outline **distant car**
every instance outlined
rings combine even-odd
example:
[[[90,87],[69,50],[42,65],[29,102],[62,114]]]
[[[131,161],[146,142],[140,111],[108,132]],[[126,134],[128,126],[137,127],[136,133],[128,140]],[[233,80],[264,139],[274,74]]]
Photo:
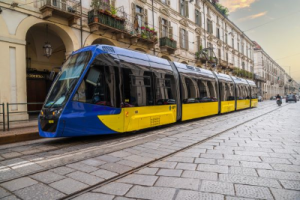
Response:
[[[299,99],[299,95],[296,95],[297,102],[298,100],[299,102],[300,97]]]
[[[286,99],[286,103],[287,103],[291,101],[295,101],[293,102],[297,103],[297,100],[296,95],[292,94],[288,95],[287,95]]]
[[[258,96],[258,102],[262,102],[263,100],[262,96]]]
[[[273,96],[269,99],[272,100],[276,100],[276,96]]]

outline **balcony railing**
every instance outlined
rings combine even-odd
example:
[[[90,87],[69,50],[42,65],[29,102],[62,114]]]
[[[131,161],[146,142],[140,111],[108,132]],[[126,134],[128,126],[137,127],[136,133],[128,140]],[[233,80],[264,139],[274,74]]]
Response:
[[[266,80],[261,76],[257,74],[255,74],[254,77],[254,79],[262,82],[266,82]]]
[[[254,78],[254,74],[250,72],[243,69],[237,68],[234,69],[234,74],[240,77],[245,78],[252,79]]]
[[[111,6],[107,5],[107,3],[100,3],[105,1],[99,0],[100,4],[96,7],[88,12],[88,22],[91,32],[98,33],[100,34],[109,32],[112,33],[117,34],[117,38],[125,38],[129,39],[131,44],[135,44],[139,42],[144,43],[150,47],[152,47],[157,41],[157,32],[153,29],[146,26],[147,23],[143,19],[139,20],[134,19],[128,16],[126,12],[124,11],[124,7],[115,8]]]
[[[69,21],[69,25],[77,24],[77,20],[81,17],[81,6],[79,1],[63,0],[42,0],[44,1],[40,1],[39,8],[42,14],[44,19],[51,17],[54,15],[59,16],[65,18]]]
[[[177,47],[177,42],[174,40],[167,37],[164,37],[160,38],[160,47],[165,47],[170,48],[175,50]]]

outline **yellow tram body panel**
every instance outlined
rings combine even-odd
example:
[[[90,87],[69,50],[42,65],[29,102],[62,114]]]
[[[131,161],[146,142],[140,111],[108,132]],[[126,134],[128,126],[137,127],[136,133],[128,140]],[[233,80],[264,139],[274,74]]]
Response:
[[[232,101],[221,101],[221,113],[225,113],[235,111],[235,102],[234,100]]]
[[[250,99],[245,99],[247,100],[237,100],[237,103],[236,110],[242,110],[240,109],[250,108]]]
[[[170,105],[150,106],[140,107],[136,107],[122,108],[121,114],[115,115],[99,115],[98,117],[102,123],[112,130],[119,132],[126,132],[144,129],[166,124],[175,123],[177,114],[177,106],[174,104]]]
[[[258,105],[258,99],[251,99],[251,107],[257,107]]]
[[[186,104],[182,104],[182,121],[198,118],[207,116],[214,115],[218,114],[218,102],[209,102],[205,103],[196,103]]]

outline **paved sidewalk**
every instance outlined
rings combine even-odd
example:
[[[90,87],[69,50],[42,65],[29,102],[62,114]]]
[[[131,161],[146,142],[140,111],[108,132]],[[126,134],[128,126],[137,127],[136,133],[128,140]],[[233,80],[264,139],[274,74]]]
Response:
[[[37,121],[28,121],[30,122],[26,122],[12,123],[10,125],[10,131],[3,131],[1,126],[0,135],[0,145],[5,144],[13,143],[18,142],[31,140],[38,139],[40,138],[38,132]]]
[[[76,200],[83,199],[106,199],[123,200],[127,199],[180,200],[188,199],[189,200],[210,199],[214,200],[263,199],[287,199],[300,200],[300,125],[299,121],[300,113],[300,106],[297,104],[292,104],[276,111],[238,127],[210,140],[154,164],[128,176],[77,197]]]

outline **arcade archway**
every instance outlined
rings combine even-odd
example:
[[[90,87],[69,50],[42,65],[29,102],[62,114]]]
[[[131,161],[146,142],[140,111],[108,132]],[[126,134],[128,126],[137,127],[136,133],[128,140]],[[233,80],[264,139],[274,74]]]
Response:
[[[26,63],[27,81],[26,79],[27,87],[27,102],[30,103],[40,102],[44,102],[47,94],[51,86],[52,82],[49,78],[50,72],[54,69],[57,73],[66,59],[67,51],[74,50],[72,44],[66,48],[65,43],[66,40],[70,40],[70,38],[66,38],[66,32],[62,38],[62,35],[56,30],[60,28],[52,24],[48,24],[48,28],[46,28],[46,23],[40,23],[34,25],[28,29],[26,36]],[[52,53],[50,57],[45,57],[43,47],[47,41],[52,47]],[[39,110],[41,107],[41,105],[29,105],[28,108],[29,111],[35,110]]]

